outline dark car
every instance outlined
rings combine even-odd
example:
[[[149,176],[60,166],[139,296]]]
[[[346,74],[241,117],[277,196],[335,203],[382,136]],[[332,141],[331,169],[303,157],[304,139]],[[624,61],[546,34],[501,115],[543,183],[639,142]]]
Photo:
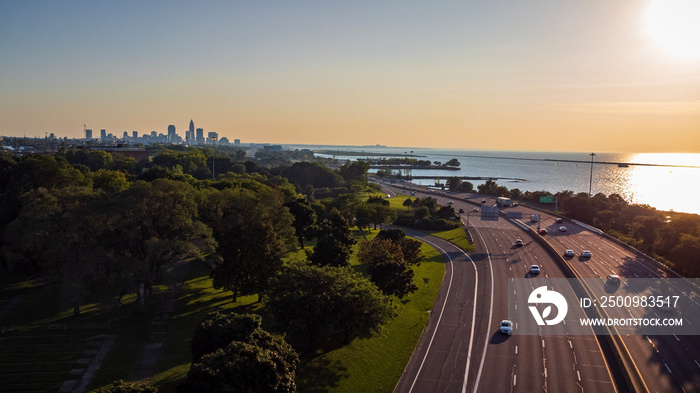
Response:
[[[542,229],[539,231],[540,235],[545,235],[547,234],[547,230],[546,229]]]

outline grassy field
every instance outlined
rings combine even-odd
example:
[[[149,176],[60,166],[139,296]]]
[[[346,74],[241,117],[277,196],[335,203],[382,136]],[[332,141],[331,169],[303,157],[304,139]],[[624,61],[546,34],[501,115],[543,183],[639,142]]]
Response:
[[[222,310],[257,313],[263,317],[263,328],[277,334],[272,318],[256,296],[239,297],[234,303],[230,293],[212,289],[207,267],[200,263],[190,263],[185,281],[176,285],[172,269],[165,272],[162,285],[156,285],[145,309],[138,311],[135,296],[125,296],[121,307],[93,304],[82,307],[80,317],[73,317],[71,308],[61,304],[59,289],[53,285],[41,285],[32,281],[23,281],[5,274],[0,282],[0,306],[10,310],[0,317],[0,326],[5,328],[0,335],[0,392],[58,391],[63,382],[82,378],[76,372],[87,367],[102,336],[109,335],[115,339],[90,387],[97,388],[118,379],[138,380],[145,371],[153,377],[142,380],[156,385],[161,392],[174,392],[178,384],[186,377],[191,358],[189,346],[194,327],[209,311]],[[414,268],[418,291],[402,299],[394,298],[396,317],[385,326],[380,335],[355,339],[347,346],[303,356],[298,372],[299,392],[391,392],[401,374],[426,323],[444,273],[444,264],[438,252],[424,244],[423,251],[427,261]],[[375,237],[379,230],[370,232],[355,230],[357,241]],[[288,254],[287,259],[305,258],[304,250],[298,250]],[[354,255],[351,262],[359,271],[363,270]],[[158,348],[150,356],[147,348]]]
[[[89,388],[104,386],[116,379],[139,380],[152,383],[162,392],[174,392],[178,384],[186,377],[190,364],[190,341],[194,328],[207,313],[217,310],[257,313],[263,317],[263,328],[279,335],[272,318],[256,296],[239,297],[234,303],[230,293],[212,289],[208,268],[201,263],[192,263],[178,273],[172,268],[164,273],[162,282],[155,286],[145,308],[138,309],[134,295],[124,296],[122,306],[98,304],[83,305],[80,317],[73,317],[71,308],[62,303],[59,288],[55,285],[22,280],[3,271],[0,275],[0,392],[58,391],[65,381],[80,380],[81,374],[95,355],[96,348],[107,334],[115,340]],[[413,267],[418,291],[402,299],[394,298],[396,317],[389,322],[377,336],[356,338],[348,345],[304,355],[296,377],[300,392],[392,392],[426,324],[444,273],[444,264],[438,252],[427,244],[422,249],[426,262]],[[467,242],[462,228],[433,234],[456,243]],[[353,231],[358,241],[372,239],[379,231],[358,231]],[[401,209],[406,196],[389,199],[393,208]],[[286,255],[288,260],[305,258],[304,250],[297,250]],[[354,253],[350,263],[360,272],[364,272]],[[185,277],[177,282],[175,277]]]

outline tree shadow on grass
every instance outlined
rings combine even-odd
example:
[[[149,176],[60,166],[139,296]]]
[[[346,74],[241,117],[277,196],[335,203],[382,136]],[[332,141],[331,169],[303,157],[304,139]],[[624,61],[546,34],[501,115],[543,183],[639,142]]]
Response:
[[[342,379],[347,378],[349,375],[345,366],[338,360],[327,359],[322,356],[311,359],[302,359],[302,364],[297,370],[297,387],[299,392],[319,393],[326,392],[333,388],[337,387]]]

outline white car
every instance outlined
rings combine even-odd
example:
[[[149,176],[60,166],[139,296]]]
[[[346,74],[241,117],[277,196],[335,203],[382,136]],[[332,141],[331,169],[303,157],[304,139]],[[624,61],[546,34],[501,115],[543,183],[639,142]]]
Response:
[[[606,280],[606,284],[611,285],[619,285],[620,283],[620,279],[619,275],[613,274],[609,274],[611,275],[608,275]]]
[[[531,265],[530,269],[530,273],[534,275],[540,273],[540,267],[537,265]]]
[[[479,209],[476,207],[474,207],[473,210],[473,212],[479,212]]]
[[[453,204],[453,201],[449,201],[448,204],[451,205]]]
[[[586,258],[590,258],[592,255],[590,251],[588,250],[583,250],[581,253],[581,257]]]
[[[500,333],[510,335],[512,334],[513,326],[512,322],[509,320],[503,320],[500,325],[499,329]]]
[[[567,232],[567,228],[564,226],[560,226],[559,229],[560,232]]]
[[[515,246],[523,246],[523,241],[520,239],[516,239],[515,244]]]
[[[557,218],[556,221],[556,223],[561,223],[563,222],[562,218]]]
[[[575,255],[574,251],[571,249],[567,249],[564,254],[565,256],[570,257],[574,257]]]

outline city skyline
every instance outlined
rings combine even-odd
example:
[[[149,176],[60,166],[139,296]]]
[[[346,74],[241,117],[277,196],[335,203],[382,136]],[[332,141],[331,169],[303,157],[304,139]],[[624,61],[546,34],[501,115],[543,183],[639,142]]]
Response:
[[[196,127],[219,132],[219,136],[256,143],[407,146],[507,150],[643,152],[700,152],[700,32],[691,17],[699,12],[697,2],[678,0],[630,0],[620,3],[583,4],[574,0],[551,2],[536,0],[491,3],[441,1],[425,5],[391,1],[346,3],[309,2],[305,4],[208,2],[204,4],[152,2],[3,2],[0,6],[0,119],[0,136],[43,136],[46,132],[80,139],[84,123],[94,130],[106,129],[117,135],[135,130],[164,132],[169,123],[184,131],[191,118],[203,119]]]

